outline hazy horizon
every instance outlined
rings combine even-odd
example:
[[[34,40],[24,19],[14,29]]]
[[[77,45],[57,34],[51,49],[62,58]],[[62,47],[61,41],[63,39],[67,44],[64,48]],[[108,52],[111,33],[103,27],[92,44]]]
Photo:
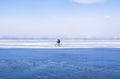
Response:
[[[5,37],[28,38],[43,38],[41,37],[54,38],[62,37],[69,38],[120,38],[120,8],[120,1],[118,0],[1,0],[0,3],[0,37]]]

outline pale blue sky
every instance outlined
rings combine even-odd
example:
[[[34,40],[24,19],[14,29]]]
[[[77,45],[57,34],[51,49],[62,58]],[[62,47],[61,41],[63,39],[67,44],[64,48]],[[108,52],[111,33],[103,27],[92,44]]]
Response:
[[[79,37],[89,37],[87,38],[96,37],[120,37],[120,0],[0,0],[0,37],[72,37],[70,38]]]

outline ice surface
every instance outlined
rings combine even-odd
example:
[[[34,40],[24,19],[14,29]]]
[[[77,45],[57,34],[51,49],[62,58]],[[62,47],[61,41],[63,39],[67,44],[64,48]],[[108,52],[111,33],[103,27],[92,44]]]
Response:
[[[80,49],[81,48],[69,49],[27,49],[23,48],[25,49],[0,49],[0,79],[120,79],[120,49]]]

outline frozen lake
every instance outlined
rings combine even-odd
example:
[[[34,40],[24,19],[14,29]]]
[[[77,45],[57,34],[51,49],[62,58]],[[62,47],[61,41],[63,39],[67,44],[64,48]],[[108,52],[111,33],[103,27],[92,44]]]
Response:
[[[53,48],[39,49],[30,49],[32,48],[26,49],[22,49],[24,48],[18,49],[17,48],[11,49],[5,49],[1,48],[0,51],[0,79],[120,79],[120,49],[114,48],[89,48],[83,49],[85,48],[79,48],[57,49]]]

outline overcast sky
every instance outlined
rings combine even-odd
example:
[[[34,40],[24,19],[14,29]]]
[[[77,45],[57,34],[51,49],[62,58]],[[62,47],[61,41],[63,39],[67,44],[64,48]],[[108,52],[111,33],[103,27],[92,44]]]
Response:
[[[120,37],[120,0],[0,0],[0,37],[70,37],[72,38],[77,37],[77,38],[81,37],[85,38],[84,37],[92,38],[90,37],[112,37],[110,38],[116,37]]]

